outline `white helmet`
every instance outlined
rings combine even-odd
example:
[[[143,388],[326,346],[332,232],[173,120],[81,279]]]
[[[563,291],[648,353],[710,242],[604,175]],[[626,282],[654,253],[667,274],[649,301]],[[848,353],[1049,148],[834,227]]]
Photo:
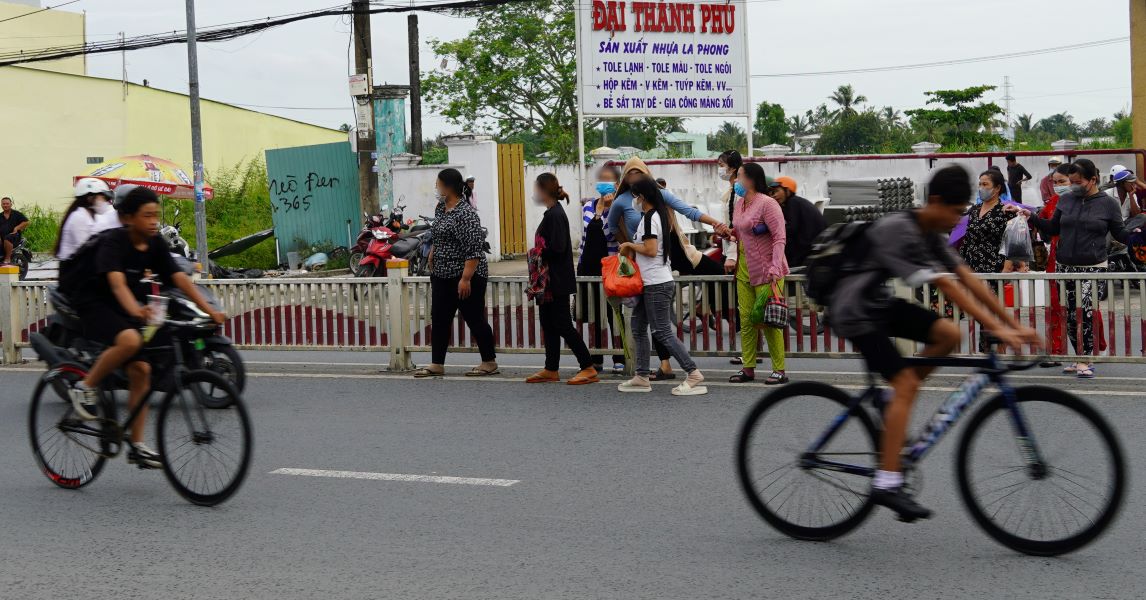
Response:
[[[84,178],[76,182],[74,190],[74,197],[78,198],[91,194],[97,194],[102,195],[110,200],[113,195],[108,185],[102,180],[95,178]]]
[[[1109,174],[1112,181],[1114,176],[1123,171],[1129,170],[1125,166],[1117,164],[1111,168]]]

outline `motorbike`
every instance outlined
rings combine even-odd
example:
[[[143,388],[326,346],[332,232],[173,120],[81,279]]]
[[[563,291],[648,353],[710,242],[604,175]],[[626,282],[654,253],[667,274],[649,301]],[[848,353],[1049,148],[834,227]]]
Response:
[[[20,242],[13,248],[11,260],[13,265],[19,267],[19,280],[23,282],[26,278],[32,258],[32,253],[28,247],[26,238],[21,237]]]
[[[51,364],[58,362],[74,362],[90,367],[107,346],[87,339],[83,335],[82,321],[70,299],[53,287],[48,291],[49,301],[57,311],[48,317],[48,324],[41,333],[41,340],[33,346],[40,358]],[[191,369],[205,369],[217,373],[232,383],[240,393],[245,389],[246,370],[244,362],[230,339],[216,331],[202,338],[189,340],[190,347],[185,349],[183,356]],[[201,321],[210,318],[193,301],[176,289],[161,289],[160,293],[170,298],[168,309],[170,319],[178,321]],[[200,286],[199,290],[213,305],[217,305],[217,301],[209,290]],[[164,392],[171,382],[153,381],[153,387]],[[185,272],[195,266],[186,260],[176,261]],[[126,385],[126,378],[120,372],[115,383]]]
[[[400,258],[409,260],[411,264],[411,273],[416,273],[422,258],[423,239],[429,235],[431,225],[423,219],[422,223],[404,223],[402,217],[405,207],[398,203],[387,218],[381,217],[385,209],[377,215],[366,216],[366,224],[350,254],[351,269],[356,277],[365,277],[386,276],[386,262],[392,258]]]

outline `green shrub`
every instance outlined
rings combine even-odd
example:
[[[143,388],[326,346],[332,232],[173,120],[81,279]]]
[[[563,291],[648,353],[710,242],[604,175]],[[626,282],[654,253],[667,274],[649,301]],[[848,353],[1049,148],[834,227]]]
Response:
[[[22,232],[31,251],[37,253],[50,253],[53,249],[59,233],[63,212],[35,206],[23,211],[29,221],[29,226]]]

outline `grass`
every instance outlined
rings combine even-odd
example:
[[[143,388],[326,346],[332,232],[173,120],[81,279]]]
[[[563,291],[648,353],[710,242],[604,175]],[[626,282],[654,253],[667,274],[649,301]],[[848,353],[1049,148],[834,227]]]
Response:
[[[38,206],[34,206],[24,212],[25,216],[29,219],[29,225],[23,232],[24,237],[31,251],[35,253],[48,253],[52,251],[58,236],[62,217],[62,211],[45,209]]]

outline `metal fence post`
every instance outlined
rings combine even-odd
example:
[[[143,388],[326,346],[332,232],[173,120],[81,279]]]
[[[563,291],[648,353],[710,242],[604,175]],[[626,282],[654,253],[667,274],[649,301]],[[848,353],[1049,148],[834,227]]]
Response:
[[[407,260],[391,260],[386,262],[387,272],[387,330],[390,356],[389,371],[398,372],[406,372],[415,369],[407,347],[410,340],[410,330],[412,313],[407,301],[409,296],[406,292],[404,281],[410,264]]]
[[[892,281],[894,295],[910,302],[914,300],[913,289],[907,285],[901,278],[894,278]],[[912,340],[900,338],[896,338],[895,342],[896,348],[901,355],[907,357],[914,356],[916,352],[916,343]]]
[[[20,362],[20,354],[16,345],[19,340],[22,330],[19,320],[19,307],[16,297],[17,291],[13,284],[19,281],[19,268],[15,266],[2,266],[0,270],[0,336],[2,336],[2,356],[0,356],[0,363],[7,364],[14,364]]]

